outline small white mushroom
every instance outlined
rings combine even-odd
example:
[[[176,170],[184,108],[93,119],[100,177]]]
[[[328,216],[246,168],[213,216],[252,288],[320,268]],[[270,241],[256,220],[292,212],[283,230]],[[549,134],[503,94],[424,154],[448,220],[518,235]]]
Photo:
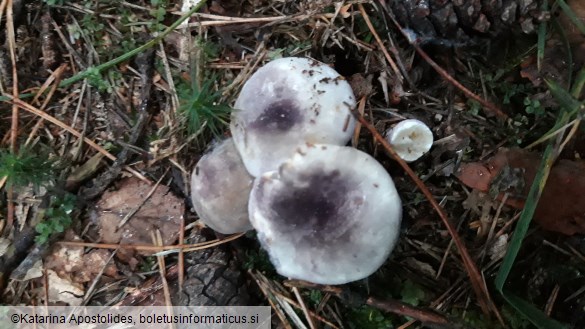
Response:
[[[193,170],[191,181],[191,197],[194,207],[202,222],[216,231],[225,234],[242,232],[252,229],[248,216],[247,206],[253,179],[248,173],[244,166],[231,138],[216,145],[213,150],[202,157]]]
[[[350,111],[355,107],[355,98],[348,82],[329,66],[311,59],[290,57],[273,60],[261,68],[248,79],[236,101],[230,126],[234,141],[245,165],[252,176],[257,177],[267,171],[276,170],[281,163],[290,158],[299,145],[307,143],[317,143],[345,145],[351,137],[356,123]]]
[[[408,162],[411,162],[416,160],[429,151],[433,143],[433,134],[429,127],[420,120],[412,119],[407,119],[400,122],[386,132],[386,139],[394,148],[399,157]]]
[[[269,172],[256,179],[250,197],[249,208],[250,220],[257,232],[261,244],[268,252],[277,272],[284,276],[322,284],[341,284],[365,278],[377,270],[385,261],[396,243],[399,232],[402,212],[400,199],[393,182],[386,170],[370,155],[350,147],[320,144],[312,145],[301,146],[293,157],[281,165],[278,171]]]

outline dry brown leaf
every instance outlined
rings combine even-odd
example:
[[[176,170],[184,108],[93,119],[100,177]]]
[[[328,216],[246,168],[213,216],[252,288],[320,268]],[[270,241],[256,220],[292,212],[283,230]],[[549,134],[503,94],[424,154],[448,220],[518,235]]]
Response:
[[[120,277],[116,265],[112,262],[106,265],[111,255],[111,251],[104,249],[99,249],[93,250],[86,254],[83,247],[57,245],[53,250],[45,259],[45,267],[50,270],[54,271],[62,278],[70,278],[73,282],[82,283],[93,281],[105,266],[103,275],[116,279]],[[65,239],[68,241],[82,241],[79,237],[75,235],[72,231],[67,231]]]
[[[181,218],[184,212],[184,204],[182,200],[176,197],[170,192],[168,187],[162,185],[158,186],[152,195],[145,201],[152,187],[138,179],[132,177],[121,180],[118,185],[118,189],[104,193],[98,202],[93,213],[100,230],[101,242],[105,243],[137,245],[152,245],[151,233],[160,230],[164,245],[170,245],[176,241],[179,234]],[[117,255],[122,259],[129,260],[132,254],[128,249],[119,250]],[[135,212],[127,222],[118,230],[118,226],[124,221],[127,216]],[[151,252],[140,252],[144,254],[151,254]]]
[[[68,277],[72,273],[79,270],[83,267],[84,249],[83,247],[79,247],[58,245],[52,251],[45,259],[45,267],[46,269],[55,271],[60,277]],[[68,241],[81,241],[81,239],[70,230],[66,231],[65,239]]]
[[[585,161],[578,161],[560,160],[552,168],[534,215],[534,220],[545,229],[569,235],[578,233],[585,234],[585,203],[582,199],[585,194]],[[538,169],[541,158],[540,154],[518,149],[501,149],[496,155],[484,163],[469,163],[462,165],[456,176],[466,185],[483,192],[487,192],[501,199],[506,191],[509,195],[506,204],[520,209],[524,208],[524,202]]]
[[[62,302],[67,304],[71,306],[80,306],[83,299],[84,293],[84,289],[82,284],[76,283],[72,281],[68,278],[63,278],[59,276],[56,272],[52,270],[47,270],[48,280],[48,285],[49,287],[48,292],[49,302]]]
[[[95,249],[84,255],[83,262],[83,267],[74,273],[73,274],[74,282],[91,282],[104,268],[103,275],[114,279],[118,279],[122,277],[118,273],[118,269],[115,264],[111,261],[107,263],[111,255],[111,251],[104,249]]]

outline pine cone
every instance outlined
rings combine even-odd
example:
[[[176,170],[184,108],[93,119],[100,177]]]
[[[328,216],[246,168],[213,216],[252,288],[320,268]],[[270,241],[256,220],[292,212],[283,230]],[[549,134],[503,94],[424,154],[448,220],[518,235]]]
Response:
[[[173,305],[200,306],[240,306],[248,304],[249,295],[245,283],[244,273],[240,268],[235,258],[224,248],[227,246],[220,246],[192,252],[185,255],[185,259],[186,279],[183,286],[183,290],[182,294],[174,294]],[[199,243],[208,240],[198,232],[192,231],[191,235],[186,242],[190,244]]]
[[[478,37],[493,37],[508,32],[520,30],[527,34],[535,31],[537,23],[547,19],[549,15],[541,10],[541,3],[548,0],[389,0],[386,5],[394,14],[401,25],[414,31],[424,40],[456,40],[460,42],[465,42]]]

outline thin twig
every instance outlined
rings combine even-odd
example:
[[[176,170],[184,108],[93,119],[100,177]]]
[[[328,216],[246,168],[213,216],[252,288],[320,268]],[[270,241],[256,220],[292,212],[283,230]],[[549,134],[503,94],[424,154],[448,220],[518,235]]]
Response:
[[[309,311],[307,308],[297,287],[292,287],[293,292],[304,314],[311,329],[315,329],[315,325],[313,321]]]
[[[141,203],[129,212],[127,214],[120,222],[115,229],[118,230],[128,222],[142,207],[150,198],[154,193],[159,186],[161,182],[164,178],[168,172],[170,168],[168,168],[165,172],[159,179],[152,187],[148,193],[141,202]]]
[[[396,300],[381,300],[374,297],[368,297],[364,299],[362,297],[346,288],[338,286],[322,285],[315,284],[308,282],[296,280],[289,280],[284,282],[285,286],[294,287],[300,287],[312,289],[317,289],[323,292],[330,293],[345,301],[352,303],[361,300],[366,304],[384,311],[414,318],[424,323],[443,327],[445,328],[453,324],[448,318],[433,310],[429,310],[416,307],[410,305]]]
[[[383,0],[378,0],[381,6],[393,23],[409,42],[420,56],[447,81],[463,92],[467,97],[471,98],[479,103],[494,114],[501,118],[508,119],[508,115],[504,113],[501,109],[494,104],[484,99],[471,91],[455,79],[432,59],[430,57],[418,44],[418,39],[413,39],[411,35],[400,25],[392,13],[388,9]]]
[[[179,293],[181,293],[183,288],[184,278],[185,275],[184,270],[185,272],[184,265],[184,251],[181,249],[178,254],[178,275]],[[184,216],[181,216],[180,223],[179,241],[178,242],[179,244],[183,244],[185,240],[185,221]]]
[[[14,104],[18,105],[22,109],[34,114],[54,124],[67,131],[76,137],[81,139],[87,144],[91,147],[111,160],[115,161],[117,158],[106,150],[88,138],[81,135],[81,133],[52,116],[45,112],[41,111],[37,109],[33,106],[21,100],[10,97],[10,101]],[[151,181],[135,170],[127,166],[126,165],[125,169],[132,174],[143,181],[151,185]]]
[[[66,246],[73,246],[103,249],[132,249],[142,251],[156,251],[154,252],[167,251],[182,250],[186,252],[207,249],[232,241],[244,235],[244,233],[238,233],[240,234],[235,234],[223,239],[218,239],[196,244],[183,244],[164,246],[142,245],[111,244],[91,243],[71,241],[63,241],[55,242],[58,244]]]
[[[7,36],[10,55],[12,68],[12,79],[13,83],[12,90],[12,96],[18,99],[18,79],[16,61],[16,46],[13,15],[13,0],[8,0],[5,7],[7,20],[6,25]],[[10,149],[13,154],[17,155],[18,149],[17,140],[18,136],[19,114],[17,105],[12,104],[12,111],[11,130],[10,139]],[[9,229],[14,224],[15,206],[13,201],[14,197],[14,193],[13,186],[9,186],[7,193],[7,216],[6,225]]]
[[[359,2],[358,7],[360,12],[366,23],[366,24],[376,40],[380,49],[383,53],[386,59],[392,68],[397,77],[402,81],[403,79],[402,75],[399,69],[394,61],[391,57],[386,48],[383,42],[377,33],[372,24],[362,4]]]

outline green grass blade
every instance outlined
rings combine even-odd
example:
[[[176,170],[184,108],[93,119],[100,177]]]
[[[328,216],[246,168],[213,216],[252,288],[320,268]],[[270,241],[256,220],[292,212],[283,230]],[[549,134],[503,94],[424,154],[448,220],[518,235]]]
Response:
[[[523,240],[527,232],[541,194],[545,184],[553,162],[553,147],[549,144],[546,149],[537,174],[531,187],[518,223],[515,230],[507,251],[495,281],[496,287],[499,291],[503,293],[503,288],[506,280],[509,275],[521,246]]]
[[[558,0],[558,3],[562,10],[582,34],[585,35],[585,25],[575,14],[573,10],[569,7],[565,1],[566,0]]]
[[[524,300],[511,294],[505,292],[504,287],[527,232],[540,197],[545,185],[552,166],[555,159],[556,150],[551,140],[546,148],[536,176],[531,187],[518,223],[515,230],[507,251],[495,280],[496,289],[501,293],[508,303],[537,327],[541,329],[562,329],[567,327],[562,324],[547,317],[543,312]],[[554,127],[553,131],[564,125],[575,116],[583,105],[568,92],[562,88],[556,83],[551,81],[547,81],[551,93],[561,105],[561,110]],[[579,95],[585,83],[585,69],[582,69],[578,74],[575,85],[572,92],[573,95]]]
[[[554,81],[546,80],[549,89],[553,97],[558,101],[560,106],[566,110],[570,114],[574,113],[574,111],[578,110],[582,103],[577,100],[567,91]]]
[[[526,316],[537,328],[544,329],[564,329],[568,328],[568,327],[546,316],[542,311],[538,309],[533,305],[529,303],[523,299],[509,293],[503,294],[503,295],[507,302],[513,307],[520,313]]]

